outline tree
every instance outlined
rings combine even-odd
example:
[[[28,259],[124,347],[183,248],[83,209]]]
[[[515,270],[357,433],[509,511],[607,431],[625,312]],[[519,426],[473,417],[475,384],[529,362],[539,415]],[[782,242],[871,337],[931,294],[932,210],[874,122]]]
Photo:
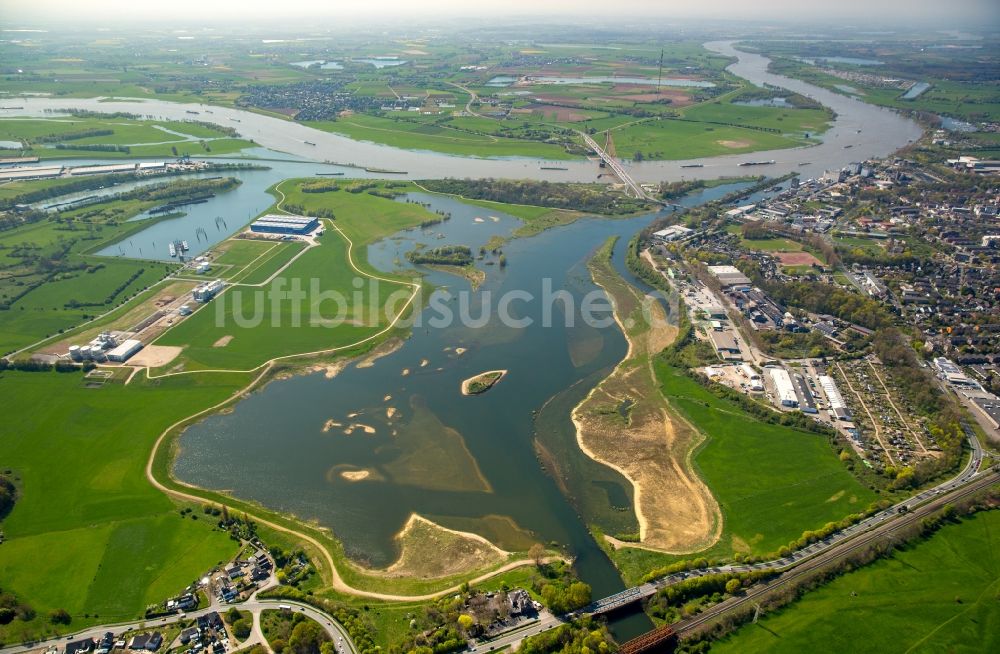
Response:
[[[56,624],[69,625],[72,619],[69,613],[64,609],[56,609],[51,612],[49,618],[51,623]]]
[[[738,592],[741,587],[741,583],[739,579],[734,578],[727,581],[725,585],[725,589],[726,593],[732,595]]]
[[[288,647],[293,654],[321,654],[320,649],[322,644],[329,639],[328,635],[319,624],[311,620],[304,620],[295,626],[288,640]]]
[[[532,559],[537,567],[541,567],[545,556],[545,547],[540,543],[535,543],[530,548],[527,555]]]
[[[460,614],[458,617],[457,622],[459,626],[463,632],[468,633],[470,629],[475,625],[475,621],[471,615],[465,614]]]
[[[252,623],[246,618],[242,618],[232,623],[231,627],[234,635],[241,640],[245,639],[250,635],[252,628]]]
[[[243,618],[242,613],[236,607],[232,607],[225,613],[225,620],[228,624],[232,625],[239,620]]]

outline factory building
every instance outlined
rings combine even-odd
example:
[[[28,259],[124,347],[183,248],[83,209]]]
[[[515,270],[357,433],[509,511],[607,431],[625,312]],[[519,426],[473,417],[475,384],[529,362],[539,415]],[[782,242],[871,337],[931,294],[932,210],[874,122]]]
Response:
[[[740,347],[732,331],[717,331],[713,330],[707,333],[719,356],[724,360],[742,360]]]
[[[0,171],[0,182],[5,181],[40,179],[58,177],[63,173],[63,166],[33,166],[31,167],[14,167]]]
[[[782,406],[795,408],[798,407],[799,401],[789,373],[783,368],[775,367],[770,367],[768,372],[774,384],[779,399]]]
[[[209,301],[223,289],[225,285],[221,279],[217,279],[198,286],[193,291],[193,296],[196,301],[204,303]]]
[[[129,339],[124,341],[119,345],[113,349],[107,352],[107,356],[108,360],[121,363],[126,361],[130,358],[137,352],[142,349],[143,345],[139,340]]]
[[[817,378],[827,398],[830,412],[837,420],[846,421],[850,421],[852,417],[846,404],[833,378],[827,375],[822,375]]]
[[[251,231],[257,233],[288,234],[303,235],[308,234],[315,230],[320,223],[316,217],[268,214],[253,222],[250,227]]]
[[[653,237],[661,242],[671,242],[679,240],[692,234],[695,231],[682,225],[674,225],[664,229],[654,232]]]
[[[751,280],[733,265],[716,265],[714,266],[708,266],[709,271],[718,279],[722,287],[725,288],[736,286],[748,286]]]
[[[136,163],[128,164],[92,165],[74,167],[70,169],[70,175],[75,176],[99,174],[134,173],[138,167]]]

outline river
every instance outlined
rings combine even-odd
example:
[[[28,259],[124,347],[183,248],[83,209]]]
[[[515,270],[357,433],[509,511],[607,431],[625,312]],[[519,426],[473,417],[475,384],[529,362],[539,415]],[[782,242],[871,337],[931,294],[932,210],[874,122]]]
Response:
[[[26,97],[17,99],[22,108],[0,110],[0,117],[47,115],[46,111],[62,111],[77,108],[100,112],[126,112],[152,116],[158,119],[207,121],[235,128],[241,136],[269,149],[317,161],[406,172],[401,178],[486,177],[526,178],[582,182],[596,181],[599,170],[591,161],[561,161],[554,165],[566,170],[540,169],[554,162],[528,158],[482,159],[408,150],[350,139],[290,121],[239,109],[157,100],[120,100]],[[737,50],[731,41],[705,43],[711,51],[739,59],[728,70],[758,85],[769,84],[811,97],[837,112],[836,120],[819,145],[738,155],[730,155],[686,161],[648,161],[629,165],[629,173],[639,182],[654,182],[744,175],[749,170],[775,176],[795,171],[812,178],[855,161],[886,156],[920,136],[919,125],[891,111],[797,80],[766,72],[770,60],[760,55]],[[776,164],[762,168],[739,167],[741,161],[773,159]],[[703,163],[703,168],[683,168],[690,163]]]
[[[393,561],[398,553],[393,538],[413,511],[449,527],[475,531],[513,550],[536,540],[559,543],[575,560],[576,569],[600,597],[624,587],[614,567],[589,534],[587,525],[595,522],[614,532],[636,530],[633,512],[610,509],[630,503],[631,486],[615,472],[586,460],[578,460],[575,483],[604,499],[601,512],[568,499],[537,457],[535,429],[544,428],[547,447],[575,449],[575,433],[567,411],[539,427],[534,417],[547,401],[569,389],[583,394],[626,354],[626,342],[614,323],[596,327],[559,320],[562,305],[556,305],[556,327],[542,326],[542,303],[525,304],[518,315],[535,319],[527,328],[508,328],[493,319],[477,329],[457,324],[416,328],[400,349],[366,368],[349,367],[330,380],[322,372],[274,382],[237,404],[231,413],[210,416],[183,433],[173,473],[184,482],[220,489],[330,527],[352,557],[380,567]],[[506,245],[507,269],[479,264],[488,278],[473,298],[496,298],[507,290],[526,290],[539,298],[546,280],[571,294],[577,307],[582,296],[596,290],[585,264],[592,252],[611,235],[621,236],[615,264],[627,276],[623,261],[624,241],[651,220],[652,215],[623,219],[587,219]],[[494,234],[508,234],[517,220],[442,197],[419,194],[412,197],[452,214],[451,220],[429,229],[407,231],[368,247],[369,260],[383,271],[410,267],[403,255],[418,243],[482,245]],[[503,381],[483,396],[461,397],[461,380],[492,368],[510,371]],[[441,291],[469,289],[466,281],[445,273],[429,272],[430,279]],[[614,623],[621,636],[639,633],[649,626],[640,613]],[[733,186],[714,188],[684,201],[695,204],[732,190]],[[354,422],[375,427],[375,434],[344,433],[342,427]],[[340,474],[349,470],[370,470],[367,481],[349,481]],[[324,425],[331,420],[340,425],[324,432]],[[390,420],[385,411],[390,407],[399,412]]]
[[[519,304],[520,316],[534,319],[531,325],[516,330],[489,319],[478,329],[455,324],[416,328],[399,349],[365,368],[349,367],[331,379],[319,373],[273,382],[238,403],[230,413],[210,416],[182,433],[174,473],[182,481],[221,490],[330,527],[352,557],[378,567],[398,556],[394,538],[412,511],[445,525],[482,534],[506,548],[518,549],[534,539],[563,546],[597,598],[624,588],[617,571],[587,530],[594,523],[613,533],[635,531],[635,515],[629,508],[632,491],[624,477],[579,455],[568,410],[626,354],[626,342],[615,324],[563,326],[556,304],[557,327],[542,326],[543,302]],[[98,111],[124,111],[175,119],[189,119],[188,109],[200,111],[199,118],[232,125],[262,146],[304,157],[406,171],[409,177],[528,177],[562,181],[590,181],[597,175],[594,163],[560,162],[568,171],[539,170],[540,161],[517,159],[470,159],[357,142],[287,121],[233,109],[161,102],[103,102],[74,99],[24,98],[25,113],[39,115],[46,109],[86,108]],[[587,219],[506,245],[507,268],[480,264],[488,280],[471,298],[496,297],[516,289],[541,297],[546,279],[554,289],[567,291],[575,304],[595,289],[585,265],[588,258],[610,235],[621,237],[613,260],[622,275],[641,286],[623,267],[624,243],[655,216],[651,214],[627,219]],[[820,146],[752,155],[779,161],[766,172],[820,172],[862,158],[886,155],[920,134],[915,124],[895,114],[822,89],[766,73],[766,58],[733,50],[731,43],[710,43],[709,49],[740,58],[730,69],[737,75],[809,95],[838,113],[836,125]],[[132,237],[130,256],[162,240],[205,229],[215,242],[272,202],[264,190],[273,180],[316,173],[316,163],[267,162],[274,170],[241,172],[245,185],[208,204],[191,207],[187,218],[164,222]],[[518,224],[514,218],[438,196],[414,195],[416,199],[453,214],[451,220],[428,229],[405,232],[368,247],[369,260],[382,271],[410,267],[403,255],[417,244],[461,243],[477,249],[495,234],[507,234]],[[743,156],[706,160],[704,169],[680,169],[681,162],[649,162],[631,167],[637,179],[648,181],[741,174]],[[483,370],[506,369],[509,376],[483,396],[464,397],[458,392],[461,381]],[[540,461],[540,444],[550,454],[566,453],[571,479],[562,487]],[[651,623],[640,612],[616,618],[611,625],[621,639],[647,631]],[[427,274],[439,293],[468,288],[467,281],[433,270]],[[713,188],[684,199],[683,204],[696,204],[721,196],[734,185]],[[376,433],[345,433],[340,426],[355,422],[372,426]],[[340,473],[367,469],[369,479],[351,482]],[[224,204],[232,220],[219,227],[213,218]],[[324,430],[330,420],[339,427]]]

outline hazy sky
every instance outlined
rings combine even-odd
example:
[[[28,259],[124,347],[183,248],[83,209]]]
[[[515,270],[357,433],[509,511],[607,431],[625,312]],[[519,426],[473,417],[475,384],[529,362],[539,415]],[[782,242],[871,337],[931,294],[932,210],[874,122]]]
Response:
[[[390,18],[409,13],[426,16],[545,14],[590,19],[625,15],[632,20],[648,16],[681,19],[695,18],[777,20],[835,19],[839,22],[863,25],[870,22],[889,23],[940,21],[943,27],[956,23],[1000,27],[1000,0],[759,0],[574,0],[506,0],[499,2],[468,0],[93,0],[0,0],[0,21],[6,24],[21,21],[57,20],[116,22],[120,20],[149,19],[174,19],[190,24],[228,20],[243,22],[256,19],[274,20],[362,15],[373,20],[380,15]]]

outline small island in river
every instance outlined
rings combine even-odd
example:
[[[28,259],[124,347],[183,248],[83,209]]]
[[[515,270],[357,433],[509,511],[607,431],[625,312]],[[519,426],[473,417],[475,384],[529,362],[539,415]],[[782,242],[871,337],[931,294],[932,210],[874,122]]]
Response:
[[[462,382],[461,391],[464,396],[481,394],[489,390],[507,374],[508,370],[495,370],[481,373],[467,379]]]

